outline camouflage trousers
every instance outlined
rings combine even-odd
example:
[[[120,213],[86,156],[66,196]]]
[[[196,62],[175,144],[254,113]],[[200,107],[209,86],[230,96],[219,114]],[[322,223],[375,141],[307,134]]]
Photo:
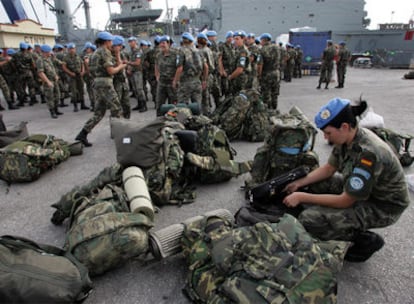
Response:
[[[322,63],[321,68],[320,74],[319,83],[323,83],[324,82],[327,84],[329,84],[332,77],[333,66],[333,62],[329,63]]]
[[[144,91],[143,86],[144,88],[143,75],[142,71],[137,71],[132,74],[131,79],[132,91],[133,89],[134,94],[138,101],[142,101],[141,102],[146,100]]]
[[[49,110],[51,110],[55,109],[58,105],[60,98],[60,92],[59,85],[58,81],[53,81],[53,86],[51,87],[49,87],[45,84],[43,84],[43,91]]]
[[[299,215],[298,220],[312,236],[321,240],[333,240],[352,241],[359,232],[374,228],[382,228],[394,224],[399,218],[404,209],[402,206],[400,211],[391,211],[384,206],[384,202],[371,200],[356,201],[351,207],[343,209],[311,205],[304,205],[305,209]],[[311,184],[309,191],[315,193],[333,193],[338,194],[342,192],[341,178],[336,176],[330,180],[317,184],[314,188]],[[324,187],[327,191],[323,191]]]
[[[342,86],[344,85],[346,71],[347,65],[346,63],[340,63],[340,61],[337,65],[337,80],[339,85]]]
[[[216,104],[216,106],[218,106],[219,100],[222,94],[221,92],[221,88],[219,82],[219,75],[213,73],[209,75],[209,89],[210,93],[213,97]]]
[[[242,89],[243,90],[246,89],[247,84],[248,80],[248,74],[246,73],[242,73],[242,74],[238,76],[238,77],[230,81],[230,86],[231,94],[234,96],[238,95]]]
[[[156,102],[157,85],[157,81],[155,75],[156,74],[150,74],[148,77],[148,82],[150,86],[150,90],[152,98],[152,101]]]
[[[18,82],[16,86],[17,93],[19,100],[23,100],[25,98],[26,94],[26,86],[29,90],[29,94],[31,98],[35,98],[36,91],[35,87],[36,87],[34,78],[33,74],[31,70],[23,70],[25,71],[20,71],[17,77],[18,77]]]
[[[84,81],[86,85],[86,88],[90,102],[90,104],[93,108],[95,104],[95,96],[94,87],[93,89],[94,82],[93,78],[89,75],[85,75],[84,77]]]
[[[261,90],[263,101],[268,107],[270,109],[277,109],[278,103],[278,97],[280,93],[280,74],[279,70],[278,70],[262,74],[260,81]]]
[[[84,82],[81,76],[70,77],[69,87],[70,85],[71,98],[71,102],[74,103],[84,101]]]
[[[3,94],[3,95],[7,102],[8,102],[12,101],[10,92],[9,87],[6,81],[2,75],[0,75],[0,88]]]
[[[95,92],[96,100],[93,117],[88,120],[85,124],[84,129],[89,133],[101,120],[104,116],[107,109],[110,109],[111,117],[120,117],[121,115],[120,103],[116,92],[114,88],[112,78],[107,77],[95,78]]]
[[[156,112],[158,117],[160,114],[160,110],[161,106],[167,102],[169,103],[173,103],[177,102],[177,94],[175,89],[173,89],[171,82],[168,83],[160,81],[157,86],[156,101]]]
[[[123,82],[119,81],[114,81],[114,88],[118,95],[118,97],[122,111],[123,116],[124,118],[129,119],[131,114],[131,109],[129,95],[129,91],[127,83],[124,80]]]
[[[178,102],[181,103],[188,103],[193,102],[197,103],[201,105],[202,97],[202,91],[201,82],[199,78],[197,77],[192,77],[194,78],[185,79],[181,79],[180,85],[177,94]]]

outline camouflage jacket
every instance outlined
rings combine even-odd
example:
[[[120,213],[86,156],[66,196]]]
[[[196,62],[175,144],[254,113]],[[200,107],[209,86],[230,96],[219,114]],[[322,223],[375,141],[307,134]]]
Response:
[[[270,43],[271,42],[267,42],[260,50],[258,60],[258,65],[262,65],[263,66],[262,73],[268,73],[279,70],[280,64],[280,57],[281,55],[280,50],[278,46]]]
[[[230,44],[224,43],[220,45],[220,54],[222,62],[224,68],[228,73],[233,71],[233,66],[234,58],[235,54],[233,46]]]
[[[44,72],[47,78],[51,81],[55,81],[57,77],[57,73],[54,65],[51,58],[47,58],[41,57],[36,61],[36,67],[38,72]]]
[[[67,68],[71,71],[79,75],[82,70],[83,65],[83,61],[81,57],[77,54],[75,54],[73,55],[68,53],[64,56],[63,60],[62,60],[65,65],[66,63]]]

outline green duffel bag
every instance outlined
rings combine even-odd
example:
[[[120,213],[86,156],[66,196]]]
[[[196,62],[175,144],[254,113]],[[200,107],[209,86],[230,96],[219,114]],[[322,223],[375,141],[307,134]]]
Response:
[[[92,284],[88,274],[87,268],[83,265],[71,254],[59,248],[48,245],[38,244],[30,240],[24,238],[13,236],[0,236],[0,303],[70,303],[83,301],[89,294],[92,289]]]

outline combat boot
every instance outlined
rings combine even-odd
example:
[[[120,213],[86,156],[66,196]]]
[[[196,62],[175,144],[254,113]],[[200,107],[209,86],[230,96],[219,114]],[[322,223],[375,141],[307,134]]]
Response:
[[[137,110],[140,112],[146,112],[147,110],[147,108],[146,101],[142,101],[141,103],[141,107]]]
[[[80,111],[79,110],[78,107],[77,102],[73,102],[74,107],[73,111],[76,112]]]
[[[89,110],[90,108],[89,107],[85,105],[85,101],[83,100],[82,100],[79,102],[81,106],[80,107],[81,110]]]
[[[55,119],[59,118],[58,117],[54,110],[52,109],[48,110],[50,111],[51,117],[51,118]]]
[[[321,84],[320,82],[316,88],[317,89],[321,89]]]
[[[18,105],[20,107],[24,107],[25,100],[23,99],[25,98],[21,99],[20,98]]]
[[[86,147],[91,147],[92,145],[93,144],[89,142],[87,138],[88,132],[84,129],[83,128],[77,136],[76,136],[75,140],[79,141]]]
[[[31,97],[29,102],[29,106],[32,106],[37,103],[36,97]]]
[[[368,231],[363,231],[356,235],[353,241],[353,245],[349,248],[344,258],[346,260],[352,262],[363,262],[369,259],[375,252],[379,250],[383,247],[385,243],[382,237],[374,232]]]
[[[55,106],[54,111],[56,115],[63,115],[63,114],[61,111],[60,113],[57,106]]]
[[[8,109],[11,110],[19,109],[19,106],[15,105],[14,104],[12,101],[8,101],[7,103],[8,105]]]
[[[46,99],[44,94],[39,95],[41,96],[41,103],[44,104],[46,103]]]
[[[67,107],[68,105],[64,103],[64,98],[61,98],[60,101],[59,107]]]

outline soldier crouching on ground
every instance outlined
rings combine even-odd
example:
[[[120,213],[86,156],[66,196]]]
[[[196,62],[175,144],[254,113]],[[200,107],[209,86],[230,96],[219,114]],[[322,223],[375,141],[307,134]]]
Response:
[[[122,63],[119,55],[115,58],[111,55],[112,43],[114,36],[107,32],[98,32],[96,43],[99,47],[92,56],[90,62],[90,68],[91,72],[95,78],[95,103],[94,116],[87,121],[82,129],[75,139],[81,142],[85,147],[89,147],[93,145],[87,140],[87,135],[101,120],[104,116],[107,108],[109,108],[111,112],[111,117],[121,117],[121,109],[118,97],[113,84],[113,75],[126,68],[128,64]]]
[[[358,127],[357,119],[367,107],[366,103],[362,103],[358,106],[351,106],[349,100],[335,98],[322,108],[315,117],[315,122],[318,128],[322,130],[326,139],[335,145],[326,164],[316,169],[303,178],[288,185],[285,189],[289,195],[282,201],[289,207],[295,207],[303,203],[304,211],[297,217],[309,233],[322,240],[337,240],[352,241],[353,245],[349,250],[345,258],[350,261],[359,262],[364,261],[385,244],[382,237],[368,229],[385,227],[395,223],[409,204],[409,196],[404,173],[400,162],[388,145],[368,129]],[[298,189],[308,186],[311,193],[299,192]],[[343,175],[334,175],[337,171]]]

